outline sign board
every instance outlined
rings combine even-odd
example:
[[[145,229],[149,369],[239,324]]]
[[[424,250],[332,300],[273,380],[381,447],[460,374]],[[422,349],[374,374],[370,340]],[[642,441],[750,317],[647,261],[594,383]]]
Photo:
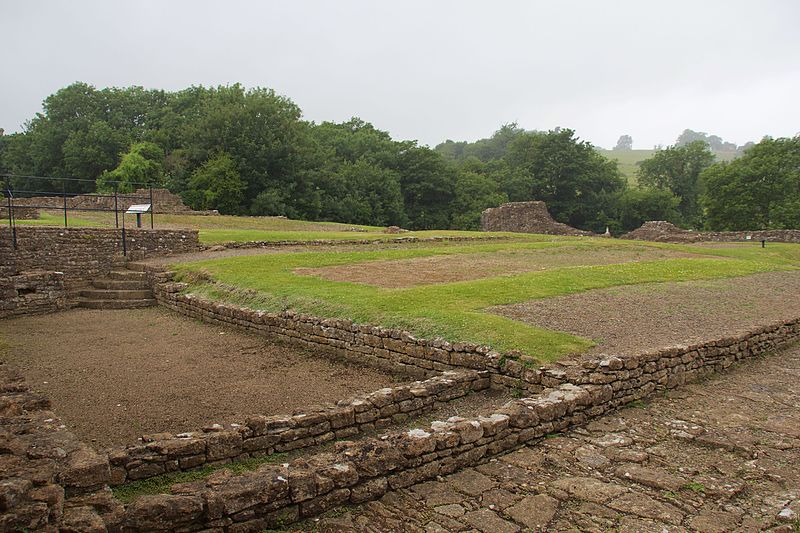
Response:
[[[133,204],[127,209],[126,214],[141,214],[149,212],[151,209],[151,204]]]

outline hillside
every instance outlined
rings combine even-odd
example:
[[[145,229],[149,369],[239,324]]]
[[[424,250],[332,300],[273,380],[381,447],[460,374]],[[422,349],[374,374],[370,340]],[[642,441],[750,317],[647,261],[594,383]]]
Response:
[[[618,161],[620,170],[627,179],[630,185],[636,185],[636,172],[638,168],[637,163],[653,156],[656,150],[644,150],[640,149],[628,150],[609,150],[598,148],[597,150],[604,156],[610,159],[615,159]],[[723,151],[713,151],[717,161],[728,161],[732,160],[737,156],[737,152]]]

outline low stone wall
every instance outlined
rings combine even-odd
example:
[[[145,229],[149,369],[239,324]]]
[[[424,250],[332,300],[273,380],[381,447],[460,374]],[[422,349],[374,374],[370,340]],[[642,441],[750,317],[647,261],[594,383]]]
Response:
[[[31,220],[40,218],[40,213],[37,209],[24,207],[15,207],[13,210],[14,219],[19,220]],[[0,206],[0,221],[8,223],[8,208]]]
[[[360,503],[381,497],[387,490],[397,489],[453,472],[570,426],[581,424],[618,406],[727,367],[739,360],[764,353],[800,337],[800,319],[695,346],[677,347],[629,357],[590,358],[551,375],[552,379],[566,382],[535,397],[510,401],[495,413],[472,420],[452,418],[445,422],[435,422],[428,428],[393,433],[367,441],[337,443],[335,453],[323,453],[278,466],[269,465],[242,476],[222,471],[202,481],[172,486],[172,494],[141,497],[127,507],[121,524],[134,531],[181,529],[187,531],[216,528],[232,531],[258,531],[317,515],[338,505]]]
[[[800,243],[800,229],[739,231],[709,232],[700,232],[684,230],[668,222],[662,221],[650,221],[645,223],[639,228],[621,236],[622,239],[641,240],[656,242],[688,243],[701,242],[759,242],[763,240],[769,242]]]
[[[97,277],[105,275],[119,262],[123,260],[121,229],[81,228],[30,227],[18,226],[16,230],[17,248],[13,248],[11,230],[6,227],[0,228],[0,264],[4,267],[0,274],[6,276],[34,270],[57,271],[64,273],[64,282],[68,289]],[[174,231],[170,230],[137,230],[126,230],[126,240],[129,257],[134,258],[190,252],[200,248],[197,230]]]
[[[155,213],[172,214],[212,214],[211,212],[196,212],[184,204],[181,198],[167,189],[155,187],[152,191],[152,204]],[[111,196],[100,196],[92,194],[69,196],[66,201],[68,210],[81,209],[104,209],[113,210],[115,206],[115,199]],[[14,198],[15,214],[17,210],[26,206],[36,206],[41,208],[64,209],[64,198],[60,196],[35,196],[27,198]],[[150,189],[138,189],[131,193],[119,193],[117,200],[117,209],[124,212],[130,205],[150,203]],[[217,214],[215,210],[213,214]]]
[[[591,232],[580,230],[555,221],[550,215],[544,202],[540,201],[532,201],[528,202],[516,202],[506,203],[496,208],[485,209],[481,216],[481,231],[494,231],[528,233],[573,236],[598,236]]]
[[[385,428],[394,423],[400,423],[428,412],[446,402],[489,387],[489,380],[486,372],[464,371],[451,372],[426,380],[383,389],[348,399],[326,407],[289,416],[250,416],[242,424],[212,425],[197,433],[163,434],[145,437],[145,444],[108,451],[111,468],[111,485],[117,485],[127,481],[147,478],[169,472],[192,469],[209,464],[214,464],[296,450],[356,435],[362,432]]]
[[[154,274],[153,291],[159,303],[184,315],[209,322],[232,326],[248,331],[296,343],[334,356],[394,372],[400,372],[417,376],[431,376],[441,372],[457,369],[489,370],[487,359],[499,360],[501,356],[487,347],[469,343],[451,343],[441,339],[426,340],[417,338],[405,331],[358,324],[344,319],[324,319],[297,313],[291,310],[279,313],[269,313],[222,303],[218,303],[180,292],[188,285],[167,281],[169,274]]]
[[[105,517],[110,524],[124,515],[123,505],[114,499],[107,485],[110,473],[107,459],[79,441],[61,422],[52,411],[49,400],[30,390],[20,374],[0,362],[0,531],[103,531]],[[101,508],[103,516],[94,511]]]
[[[8,277],[0,277],[0,319],[14,316],[52,312],[67,308],[67,292],[64,285],[64,274],[60,272],[34,271]]]
[[[285,240],[281,241],[253,241],[231,242],[208,246],[207,248],[235,249],[250,248],[272,248],[290,246],[329,246],[383,244],[402,244],[436,242],[459,242],[509,240],[509,237],[499,236],[468,237],[464,236],[440,236],[438,237],[399,237],[387,239],[321,239],[310,241]]]

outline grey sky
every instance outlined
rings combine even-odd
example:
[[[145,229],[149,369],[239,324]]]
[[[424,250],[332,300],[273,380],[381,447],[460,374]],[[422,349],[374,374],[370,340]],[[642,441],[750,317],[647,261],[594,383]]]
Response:
[[[635,148],[650,148],[655,144],[671,144],[684,128],[713,133],[738,144],[764,136],[789,136],[800,132],[800,4],[797,0],[696,1],[416,1],[234,1],[0,0],[0,73],[0,127],[11,133],[38,111],[45,96],[76,80],[100,87],[137,85],[175,90],[194,84],[212,85],[234,83],[270,87],[299,104],[308,120],[344,120],[356,115],[401,139],[415,139],[432,146],[445,139],[468,140],[488,136],[503,123],[515,121],[527,129],[574,128],[581,138],[609,148],[623,132],[633,136]]]

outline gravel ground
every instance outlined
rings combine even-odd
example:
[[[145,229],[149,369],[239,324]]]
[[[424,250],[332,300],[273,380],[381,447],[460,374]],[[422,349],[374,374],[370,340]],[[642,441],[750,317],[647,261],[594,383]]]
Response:
[[[34,389],[44,392],[53,402],[55,410],[78,436],[98,447],[130,443],[143,434],[165,431],[177,432],[195,430],[209,423],[242,421],[249,414],[286,414],[295,410],[346,398],[360,392],[370,392],[389,385],[397,379],[373,369],[334,362],[325,357],[226,328],[204,324],[158,308],[137,310],[73,310],[56,314],[0,321],[0,356],[19,369]]]
[[[800,316],[800,271],[766,273],[721,280],[650,284],[616,287],[492,308],[492,312],[533,325],[566,332],[593,339],[599,344],[591,352],[633,353],[675,344],[687,344],[729,335],[748,328]]]

